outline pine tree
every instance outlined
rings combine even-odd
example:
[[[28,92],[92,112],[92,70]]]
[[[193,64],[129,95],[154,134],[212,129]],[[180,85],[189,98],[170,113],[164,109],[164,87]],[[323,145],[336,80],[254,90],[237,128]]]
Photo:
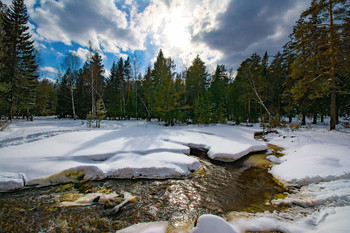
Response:
[[[48,79],[44,79],[40,81],[37,87],[37,88],[35,115],[44,116],[50,116],[55,114],[56,112],[57,95],[57,91],[55,85],[51,83]]]
[[[270,111],[265,104],[267,99],[267,97],[263,95],[266,93],[266,83],[264,79],[264,70],[265,66],[262,62],[261,57],[254,52],[251,57],[242,62],[240,66],[235,80],[236,84],[240,90],[240,98],[244,105],[244,120],[248,118],[249,122],[253,122],[258,120],[259,114],[263,121],[262,112],[264,112],[268,115],[269,121],[273,121],[273,117]]]
[[[0,0],[0,115],[5,114],[7,111],[6,105],[7,99],[6,97],[8,92],[8,85],[5,79],[4,73],[5,63],[4,65],[4,60],[5,52],[7,49],[3,43],[4,32],[3,27],[3,18],[5,15],[6,7]]]
[[[206,68],[205,64],[200,58],[198,54],[197,57],[193,60],[192,65],[188,68],[187,72],[186,89],[186,93],[187,103],[190,109],[189,117],[196,123],[204,124],[209,123],[210,119],[210,109],[207,92],[208,84]]]
[[[105,101],[108,114],[108,117],[115,118],[117,117],[118,113],[118,85],[117,78],[118,80],[117,66],[115,62],[113,62],[110,73],[110,75],[106,82],[105,94]]]
[[[143,108],[145,111],[145,118],[149,121],[151,120],[152,114],[153,87],[152,82],[151,67],[149,66],[144,76],[142,83],[142,85],[138,94],[139,100],[142,102]]]
[[[291,41],[287,42],[283,47],[283,61],[284,59],[283,65],[286,75],[284,83],[283,84],[282,83],[284,90],[282,94],[282,101],[284,106],[283,110],[287,115],[289,119],[289,123],[292,123],[292,118],[295,113],[295,104],[293,96],[291,90],[294,84],[292,77],[291,79],[292,68],[292,64],[294,63],[296,55],[294,51],[294,44],[293,35],[290,35]]]
[[[164,120],[171,125],[173,122],[173,117],[171,111],[172,104],[173,100],[173,71],[175,67],[173,61],[169,58],[165,58],[161,49],[159,52],[153,68],[151,72],[153,93],[153,103],[154,113],[156,117],[160,120]]]
[[[124,65],[124,79],[126,83],[125,84],[125,114],[128,119],[130,119],[130,117],[133,111],[132,110],[132,99],[131,92],[132,88],[131,77],[131,66],[130,59],[129,57],[125,60]]]
[[[66,73],[66,74],[62,76],[61,80],[58,85],[57,90],[57,102],[56,115],[61,118],[64,118],[68,116],[72,116],[71,99],[71,94],[69,86],[69,74]]]
[[[330,129],[334,129],[337,121],[337,116],[338,112],[336,102],[337,96],[340,92],[340,85],[341,81],[339,80],[342,64],[344,61],[342,54],[345,53],[341,50],[342,40],[342,32],[344,29],[346,14],[349,9],[348,2],[340,0],[313,0],[310,7],[302,13],[299,25],[294,34],[297,42],[295,48],[299,51],[293,70],[294,76],[299,76],[295,91],[297,96],[308,92],[307,97],[310,99],[324,98],[330,94],[330,114],[331,118],[330,125]],[[308,73],[300,75],[300,67]]]
[[[267,104],[273,115],[278,117],[281,116],[282,110],[283,109],[282,105],[282,101],[281,99],[284,89],[283,85],[285,81],[287,73],[286,72],[284,64],[284,60],[283,56],[279,51],[274,57],[271,63],[268,68],[267,88],[268,98],[268,102]]]
[[[227,96],[228,90],[229,80],[225,66],[226,65],[217,65],[216,70],[212,78],[211,84],[209,89],[210,95],[210,100],[212,107],[213,112],[212,117],[212,121],[215,122],[225,123],[227,119],[227,104],[228,106],[227,100]]]
[[[3,43],[3,47],[6,48],[5,52],[4,61],[3,80],[9,87],[7,98],[8,114],[9,119],[12,119],[16,110],[18,115],[20,111],[27,115],[28,119],[30,109],[34,108],[35,104],[35,88],[37,84],[37,74],[36,76],[37,65],[35,59],[35,52],[33,44],[27,23],[29,18],[24,0],[13,0],[11,7],[6,12],[3,18],[3,28],[4,32]]]
[[[127,94],[126,89],[126,85],[124,67],[124,60],[121,58],[120,58],[117,64],[117,84],[117,88],[119,95],[119,117],[120,119],[124,119],[126,116],[126,106],[125,108],[126,102],[126,96]]]
[[[105,82],[103,74],[104,70],[101,56],[97,53],[96,53],[88,59],[84,64],[83,67],[79,72],[78,77],[76,83],[76,100],[77,104],[76,108],[76,112],[79,118],[85,119],[88,113],[90,112],[94,114],[96,109],[96,103],[98,99],[102,99],[102,104],[105,108],[104,100],[103,102],[104,95],[103,91],[105,88]]]

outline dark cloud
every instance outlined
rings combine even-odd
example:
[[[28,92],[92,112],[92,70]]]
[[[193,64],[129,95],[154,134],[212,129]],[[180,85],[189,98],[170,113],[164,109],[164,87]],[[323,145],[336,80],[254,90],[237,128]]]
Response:
[[[225,54],[224,58],[222,62],[235,68],[238,68],[239,64],[246,58],[250,56],[253,52],[263,53],[267,50],[271,54],[277,53],[288,39],[288,35],[290,34],[292,27],[302,11],[307,7],[310,1],[308,0],[238,0],[230,2],[226,12],[218,17],[220,23],[217,29],[197,35],[196,39],[206,43],[210,48],[218,50]]]

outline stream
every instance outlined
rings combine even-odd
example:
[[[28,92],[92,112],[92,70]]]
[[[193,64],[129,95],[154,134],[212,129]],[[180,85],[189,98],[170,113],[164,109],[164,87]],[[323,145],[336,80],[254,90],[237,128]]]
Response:
[[[283,195],[288,190],[276,182],[267,169],[273,164],[264,159],[269,154],[280,155],[281,148],[269,145],[270,150],[265,153],[254,153],[232,163],[227,163],[209,160],[206,155],[206,151],[202,149],[191,149],[191,155],[198,157],[202,165],[201,169],[185,179],[148,180],[144,179],[132,180],[123,180],[111,179],[73,184],[65,184],[40,188],[35,188],[5,193],[0,193],[0,232],[112,232],[140,222],[161,221],[168,221],[170,226],[177,228],[193,223],[200,215],[209,213],[222,216],[226,213],[233,211],[258,212],[268,210],[273,211],[275,207],[269,202],[276,197]],[[121,193],[128,192],[137,197],[136,201],[130,202],[121,208],[119,212],[111,214],[106,210],[116,203],[95,204],[81,207],[59,207],[59,202],[72,200],[87,193]]]

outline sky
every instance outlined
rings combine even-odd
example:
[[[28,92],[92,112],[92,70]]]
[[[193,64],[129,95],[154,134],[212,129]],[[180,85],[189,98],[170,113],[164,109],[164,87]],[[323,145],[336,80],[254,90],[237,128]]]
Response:
[[[113,61],[129,57],[138,61],[137,70],[143,74],[148,66],[153,64],[160,49],[162,49],[165,56],[170,57],[175,61],[177,71],[179,72],[190,66],[197,53],[205,63],[209,73],[213,72],[217,64],[225,64],[227,68],[237,69],[243,60],[255,52],[262,56],[267,51],[270,57],[282,50],[282,46],[288,41],[288,36],[291,32],[302,11],[310,5],[311,0],[141,0],[137,1],[129,0],[25,0],[30,18],[29,23],[31,34],[40,55],[39,61],[41,78],[57,79],[57,72],[62,72],[61,63],[66,53],[73,53],[81,58],[81,65],[86,62],[90,40],[93,49],[99,52],[102,57],[105,68],[105,76],[108,76]],[[2,0],[7,5],[11,5],[11,0]]]

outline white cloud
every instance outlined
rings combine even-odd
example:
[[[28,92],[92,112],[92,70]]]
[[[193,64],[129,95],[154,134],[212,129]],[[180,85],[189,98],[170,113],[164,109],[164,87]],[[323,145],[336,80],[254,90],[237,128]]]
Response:
[[[78,57],[83,61],[87,60],[89,56],[89,50],[87,49],[82,48],[78,48],[77,51],[71,50],[69,52]]]
[[[41,7],[31,11],[31,18],[37,25],[37,32],[39,39],[51,42],[55,42],[59,41],[64,43],[70,45],[74,42],[84,47],[88,47],[88,41],[92,41],[92,47],[102,53],[107,52],[116,54],[120,54],[120,48],[127,50],[144,49],[142,40],[133,34],[133,30],[129,27],[129,23],[127,19],[127,14],[116,7],[113,0],[104,0],[102,1],[88,0],[83,1],[79,0],[63,0],[61,1],[49,1],[41,2]]]
[[[52,67],[41,67],[40,70],[44,72],[53,73],[54,73],[54,74],[58,72],[57,69],[56,69]]]
[[[177,0],[165,2],[156,0],[152,0],[142,12],[138,12],[137,1],[126,1],[122,9],[118,9],[112,0],[97,1],[93,0],[75,0],[45,1],[41,0],[41,7],[29,10],[31,18],[37,26],[36,30],[32,29],[35,39],[50,42],[62,42],[69,46],[74,42],[85,48],[79,48],[75,53],[85,61],[87,52],[88,43],[90,39],[94,48],[102,54],[107,53],[112,53],[120,57],[125,57],[122,51],[147,50],[146,45],[153,44],[153,58],[161,47],[165,54],[173,58],[180,69],[190,65],[198,53],[208,66],[215,63],[223,56],[220,52],[209,48],[205,43],[196,41],[195,37],[202,31],[208,31],[217,26],[217,16],[225,11],[229,0],[184,0]],[[124,11],[128,9],[129,15]]]
[[[196,41],[195,38],[200,32],[209,31],[217,26],[217,16],[225,11],[228,1],[217,0],[211,1],[206,0],[200,1],[184,0],[175,0],[168,3],[154,0],[149,5],[139,16],[141,34],[146,33],[148,37],[152,39],[151,43],[158,49],[162,48],[165,55],[170,55],[181,70],[185,66],[189,66],[198,53],[207,65],[212,68],[223,55],[218,51],[211,49],[204,43]]]
[[[81,60],[81,61],[85,62],[85,61],[90,58],[89,57],[93,55],[94,52],[93,51],[90,55],[90,51],[88,49],[80,47],[80,49],[79,47],[76,51],[74,50],[69,50],[69,53],[71,53],[76,56],[80,58]],[[99,55],[100,55],[102,59],[106,59],[106,55],[100,52]]]
[[[104,74],[102,74],[106,77],[109,77],[111,73],[110,72],[108,69],[104,69]]]

